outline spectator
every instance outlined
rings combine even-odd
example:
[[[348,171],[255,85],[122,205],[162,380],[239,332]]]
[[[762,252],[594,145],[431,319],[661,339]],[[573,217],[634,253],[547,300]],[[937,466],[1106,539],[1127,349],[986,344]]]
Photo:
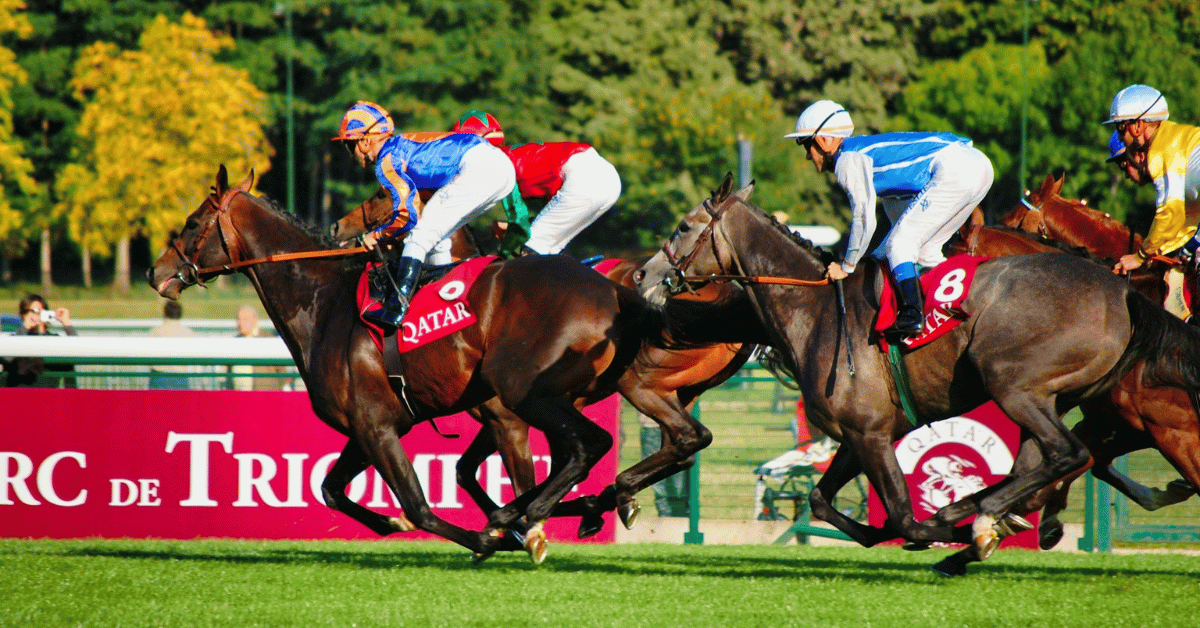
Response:
[[[195,336],[195,332],[181,323],[182,307],[177,300],[167,300],[163,307],[163,323],[153,328],[149,331],[150,336],[163,337],[188,337]],[[150,389],[189,389],[189,378],[176,375],[180,373],[187,373],[187,367],[183,365],[153,365],[150,370],[164,375],[155,375],[150,377],[149,385]]]
[[[279,366],[265,366],[235,365],[230,367],[230,389],[242,391],[274,391],[283,390],[286,382],[284,378],[261,376],[284,373],[287,368]],[[268,337],[275,334],[261,329],[258,315],[253,306],[245,305],[237,310],[235,317],[237,333],[234,337],[243,338]]]
[[[20,326],[14,334],[19,335],[56,336],[60,334],[50,331],[51,323],[61,325],[66,336],[76,336],[77,332],[73,326],[70,313],[67,308],[50,309],[46,301],[41,295],[29,293],[19,301],[18,308],[20,319]],[[71,364],[58,364],[46,365],[41,357],[18,357],[16,358],[2,358],[4,370],[6,374],[5,385],[11,387],[17,386],[55,388],[62,387],[75,388],[74,378],[70,377],[56,378],[43,376],[44,371],[71,372],[75,369]]]

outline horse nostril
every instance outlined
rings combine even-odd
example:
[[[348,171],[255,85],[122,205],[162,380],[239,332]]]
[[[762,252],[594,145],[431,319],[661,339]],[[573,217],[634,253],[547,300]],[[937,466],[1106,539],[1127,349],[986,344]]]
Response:
[[[335,222],[330,228],[330,232],[331,236],[336,238],[338,234],[339,228],[339,224]]]
[[[641,286],[642,282],[646,275],[646,271],[643,269],[638,269],[633,275],[633,280],[636,285]]]

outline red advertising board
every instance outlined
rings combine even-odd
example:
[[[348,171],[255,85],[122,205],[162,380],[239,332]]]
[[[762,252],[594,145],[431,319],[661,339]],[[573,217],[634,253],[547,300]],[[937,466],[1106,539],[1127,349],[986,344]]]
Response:
[[[289,392],[192,391],[127,391],[0,389],[0,536],[39,538],[129,538],[370,539],[379,538],[355,521],[324,506],[319,486],[347,439],[315,418],[305,394]],[[447,439],[424,422],[400,440],[413,462],[428,500],[437,516],[469,529],[481,529],[486,519],[455,483],[455,463],[480,426],[468,416],[461,414],[436,420],[439,431],[460,436]],[[378,512],[399,513],[398,502],[372,467],[352,482],[347,493],[359,503]],[[480,470],[481,483],[500,504],[514,497],[500,457],[493,455]],[[617,462],[615,448],[568,497],[597,493],[615,479]],[[616,396],[585,409],[585,414],[612,433],[616,433],[620,401]],[[552,541],[575,542],[578,518],[554,519],[546,526]],[[540,432],[530,433],[539,481],[549,469],[548,449]],[[604,531],[586,542],[607,543],[615,539],[613,519],[608,515]],[[432,538],[416,531],[388,538]]]
[[[916,519],[923,522],[941,508],[1004,478],[1010,471],[1020,443],[1020,430],[994,403],[990,402],[964,415],[931,423],[912,431],[895,445],[897,458],[906,477]],[[1035,528],[1007,538],[1001,547],[1038,547]],[[869,498],[869,523],[881,527],[886,520],[886,514],[878,497],[872,488]],[[1036,525],[1039,517],[1036,513],[1026,518]]]

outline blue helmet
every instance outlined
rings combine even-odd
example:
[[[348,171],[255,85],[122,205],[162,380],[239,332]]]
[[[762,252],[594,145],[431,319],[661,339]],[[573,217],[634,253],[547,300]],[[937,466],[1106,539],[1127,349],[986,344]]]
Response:
[[[1125,158],[1126,146],[1122,140],[1119,132],[1114,131],[1111,136],[1109,142],[1110,155],[1105,161],[1110,163]]]
[[[1167,101],[1159,91],[1147,85],[1135,84],[1122,89],[1113,99],[1111,104],[1108,118],[1103,124],[1112,124],[1128,121],[1135,121],[1140,119],[1148,121],[1163,121],[1168,119],[1169,113]]]

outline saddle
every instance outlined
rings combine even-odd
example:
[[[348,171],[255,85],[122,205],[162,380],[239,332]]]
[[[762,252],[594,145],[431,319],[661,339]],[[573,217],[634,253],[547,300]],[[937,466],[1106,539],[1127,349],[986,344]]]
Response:
[[[359,317],[371,333],[372,338],[385,357],[393,350],[397,353],[404,353],[456,332],[475,323],[476,319],[467,299],[470,288],[486,266],[500,258],[493,256],[472,258],[445,266],[425,266],[415,294],[399,328],[386,330]],[[356,295],[359,313],[370,298],[370,282],[378,263],[369,265],[360,276]]]
[[[978,265],[992,258],[967,255],[955,255],[922,275],[920,279],[924,300],[925,323],[921,334],[913,338],[904,339],[899,346],[905,352],[924,345],[943,335],[968,318],[969,314],[962,309],[961,304],[969,293],[972,279]],[[889,346],[883,332],[892,325],[897,315],[895,289],[895,282],[885,265],[881,265],[881,271],[884,275],[879,296],[880,309],[875,324],[875,331],[882,351],[888,351]]]

